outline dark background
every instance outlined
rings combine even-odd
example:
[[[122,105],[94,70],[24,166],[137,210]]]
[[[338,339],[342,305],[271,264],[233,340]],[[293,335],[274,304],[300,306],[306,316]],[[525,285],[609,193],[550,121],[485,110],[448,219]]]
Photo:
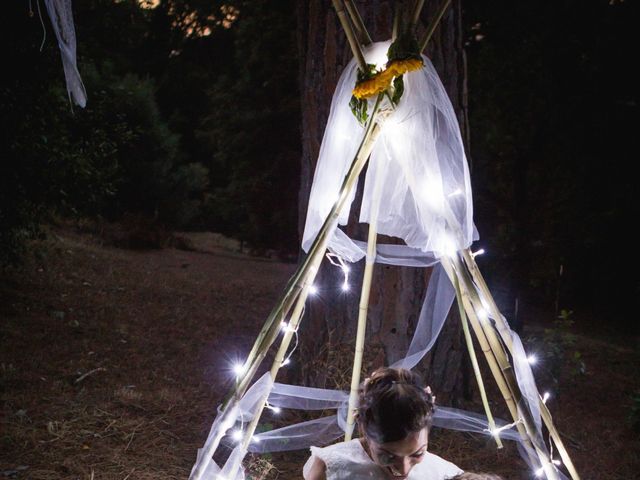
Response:
[[[35,2],[32,15],[27,1],[8,2],[1,20],[4,53],[0,98],[2,140],[0,147],[0,253],[3,265],[18,264],[28,251],[28,240],[39,234],[42,225],[60,218],[132,223],[149,229],[216,231],[243,240],[257,254],[274,249],[284,258],[295,258],[298,251],[297,201],[301,142],[295,2],[282,0],[162,2],[154,8],[142,8],[137,1],[93,1],[74,2],[79,67],[89,96],[86,109],[71,108],[67,98],[59,52],[45,12],[46,39],[40,52],[43,32]],[[480,245],[488,251],[479,261],[501,303],[577,309],[599,318],[598,323],[628,330],[636,328],[632,311],[638,291],[636,242],[633,232],[638,215],[635,116],[637,105],[634,29],[638,18],[636,5],[631,1],[578,0],[553,2],[464,1],[470,120],[470,156]]]

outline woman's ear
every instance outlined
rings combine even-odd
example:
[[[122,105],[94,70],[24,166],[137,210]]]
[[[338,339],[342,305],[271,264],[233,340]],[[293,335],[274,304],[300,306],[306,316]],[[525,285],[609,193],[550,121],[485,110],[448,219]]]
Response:
[[[428,386],[424,388],[424,391],[434,404],[435,404],[436,398],[435,394],[434,396],[430,387],[431,386]]]

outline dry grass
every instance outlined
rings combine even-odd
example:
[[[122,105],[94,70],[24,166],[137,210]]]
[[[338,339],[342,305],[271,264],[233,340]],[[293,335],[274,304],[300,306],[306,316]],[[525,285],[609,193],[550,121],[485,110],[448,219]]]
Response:
[[[0,395],[2,401],[0,423],[0,477],[40,480],[59,479],[185,479],[206,436],[220,398],[226,392],[231,375],[221,367],[246,352],[294,266],[256,259],[220,249],[207,252],[169,250],[138,252],[106,247],[90,236],[59,229],[36,247],[36,253],[27,266],[0,279]],[[595,339],[579,336],[580,347],[588,367],[587,375],[568,382],[550,406],[584,479],[612,480],[637,478],[639,443],[627,420],[631,406],[631,395],[639,390],[637,339]],[[529,478],[512,445],[498,452],[489,440],[457,433],[433,432],[431,450],[471,470],[493,471],[511,479]],[[298,478],[307,452],[293,452],[253,458],[250,463],[255,478],[264,480]],[[343,388],[349,384],[351,345],[329,348],[309,369],[326,368],[325,385]],[[369,371],[379,363],[380,350],[370,348],[363,369]]]

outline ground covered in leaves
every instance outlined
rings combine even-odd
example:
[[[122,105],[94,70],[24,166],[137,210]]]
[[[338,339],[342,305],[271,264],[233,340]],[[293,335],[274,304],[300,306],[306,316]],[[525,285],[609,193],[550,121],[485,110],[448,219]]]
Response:
[[[186,479],[232,376],[226,367],[248,350],[261,325],[295,266],[233,252],[206,235],[196,235],[179,244],[190,248],[136,251],[106,246],[99,237],[59,228],[51,230],[46,240],[35,243],[26,265],[5,273],[0,282],[0,478],[35,479]],[[578,315],[573,326],[529,323],[524,336],[533,348],[552,351],[554,368],[541,366],[539,384],[551,385],[555,393],[548,403],[583,480],[638,479],[640,444],[634,425],[640,414],[637,337],[621,337],[581,328]],[[467,469],[497,472],[509,479],[532,478],[511,444],[498,452],[489,439],[453,432],[434,431],[429,449]],[[306,452],[296,452],[253,459],[257,478],[299,479]],[[492,393],[493,404],[500,415],[499,399]]]

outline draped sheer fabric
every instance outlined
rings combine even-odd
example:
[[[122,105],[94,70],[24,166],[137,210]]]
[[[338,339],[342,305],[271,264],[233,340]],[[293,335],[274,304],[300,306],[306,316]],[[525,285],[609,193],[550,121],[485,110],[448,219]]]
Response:
[[[86,106],[87,96],[80,74],[77,67],[76,54],[76,38],[73,20],[71,0],[44,0],[46,7],[60,50],[66,82],[67,90],[69,97],[74,103],[83,108]]]
[[[410,247],[437,258],[449,248],[461,249],[470,246],[475,236],[471,190],[468,168],[456,115],[444,88],[430,60],[423,56],[424,68],[404,75],[404,93],[397,107],[381,119],[382,133],[372,151],[364,187],[359,221],[369,223],[372,217],[371,206],[373,202],[375,178],[382,178],[379,208],[376,225],[378,233],[400,238]],[[357,63],[352,59],[341,76],[334,95],[313,181],[302,244],[303,250],[308,250],[337,198],[341,184],[363,138],[364,130],[352,113],[349,104],[357,72]],[[363,249],[338,229],[329,240],[329,249],[349,261],[357,261],[365,255]],[[386,52],[391,42],[374,43],[365,52],[366,62],[380,65],[386,64]],[[339,215],[339,225],[346,225],[355,193],[352,192],[348,203]],[[374,108],[370,99],[369,112]]]

